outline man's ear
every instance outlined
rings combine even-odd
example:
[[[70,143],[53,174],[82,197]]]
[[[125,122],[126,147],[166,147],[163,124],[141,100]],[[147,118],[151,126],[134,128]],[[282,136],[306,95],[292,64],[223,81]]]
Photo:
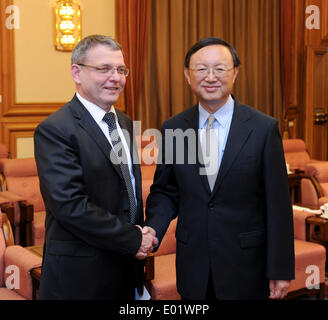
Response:
[[[234,83],[236,79],[239,72],[239,67],[235,67],[237,68],[234,68],[234,72],[233,81]]]
[[[189,69],[185,67],[184,69],[184,73],[185,77],[189,84],[190,86],[190,70]]]
[[[73,79],[75,83],[79,84],[81,83],[80,76],[80,72],[81,70],[77,64],[73,64],[71,67],[71,74]]]

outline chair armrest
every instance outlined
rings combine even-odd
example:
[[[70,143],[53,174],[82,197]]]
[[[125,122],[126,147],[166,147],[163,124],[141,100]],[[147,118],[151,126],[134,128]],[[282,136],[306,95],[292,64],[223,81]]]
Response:
[[[14,280],[10,282],[16,284],[17,288],[13,288],[14,291],[28,299],[32,299],[32,279],[30,273],[32,269],[36,268],[41,266],[42,262],[42,258],[35,254],[20,246],[15,246],[6,247],[5,256],[5,270],[11,270],[11,272],[5,274],[5,281],[9,277]],[[16,273],[20,280],[15,279]],[[10,266],[14,266],[14,269],[7,268]]]
[[[310,193],[311,195],[310,199],[312,205],[317,205],[318,199],[324,196],[322,189],[320,184],[314,176],[303,174],[305,173],[297,173],[293,174],[288,174],[288,181],[291,194],[294,197],[292,202],[308,204],[305,202],[310,200],[304,200],[303,197],[305,188],[310,188]],[[304,182],[306,185],[304,188]]]
[[[308,163],[305,167],[305,174],[312,176],[313,176],[317,179],[319,183],[326,182],[328,182],[328,161],[319,161],[321,162]]]
[[[2,192],[7,190],[7,187],[6,180],[3,173],[0,173],[0,191]]]
[[[25,198],[21,196],[16,194],[9,191],[4,191],[0,193],[1,200],[2,199],[6,200],[5,199],[12,205],[13,205],[15,210],[14,215],[14,219],[13,221],[9,218],[12,223],[12,225],[16,225],[20,223],[21,221],[21,212],[20,208],[25,202],[26,204],[26,199],[23,199]]]
[[[322,197],[320,198],[319,199],[319,206],[323,206],[321,205],[328,203],[328,197]]]
[[[14,206],[14,216],[12,219],[12,213],[10,214],[6,211],[7,214],[13,228],[18,225],[20,226],[19,231],[19,244],[23,246],[29,246],[33,245],[33,239],[32,232],[33,226],[34,208],[33,204],[30,203],[21,196],[14,193],[8,191],[0,192],[0,197],[7,199],[10,204]]]
[[[5,241],[6,247],[14,245],[14,238],[12,229],[11,224],[6,214],[7,213],[1,213],[2,215],[2,225],[3,233]]]
[[[2,201],[2,198],[0,201],[0,208],[2,213],[5,213],[13,229],[15,226],[15,209],[13,204],[9,203],[7,199],[4,200],[6,201]]]
[[[311,175],[302,175],[302,179],[305,179],[310,180],[315,190],[317,197],[320,198],[324,196],[322,189],[320,185],[320,184],[315,176]]]
[[[293,212],[294,232],[294,238],[298,240],[301,240],[306,241],[306,218],[310,216],[313,216],[313,213],[308,212],[294,209]]]

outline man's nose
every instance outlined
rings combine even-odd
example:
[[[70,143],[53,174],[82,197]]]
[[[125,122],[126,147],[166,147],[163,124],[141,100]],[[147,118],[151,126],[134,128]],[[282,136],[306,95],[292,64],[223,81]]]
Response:
[[[117,70],[118,69],[115,69],[111,71],[108,76],[108,79],[114,81],[120,81],[121,77]]]
[[[209,67],[206,78],[205,79],[209,81],[216,81],[217,79],[217,77],[214,72],[214,69],[210,68]]]

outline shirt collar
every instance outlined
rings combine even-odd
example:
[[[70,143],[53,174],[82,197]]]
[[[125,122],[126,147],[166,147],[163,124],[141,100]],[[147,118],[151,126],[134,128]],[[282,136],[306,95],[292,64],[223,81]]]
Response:
[[[229,120],[232,116],[234,108],[234,101],[231,96],[230,94],[229,97],[226,103],[213,114],[216,119],[220,125],[224,128],[225,128]],[[203,108],[199,102],[199,128],[204,128],[210,113]]]
[[[76,95],[81,102],[89,112],[97,123],[98,124],[102,121],[104,116],[106,113],[102,108],[91,102],[82,97],[77,91],[76,94]],[[109,111],[109,112],[113,112],[116,115],[115,109],[113,105],[112,105]]]

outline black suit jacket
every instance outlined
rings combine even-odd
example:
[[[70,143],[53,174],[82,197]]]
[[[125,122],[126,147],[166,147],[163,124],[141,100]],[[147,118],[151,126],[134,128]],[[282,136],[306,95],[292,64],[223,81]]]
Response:
[[[190,299],[204,299],[210,270],[211,270],[217,297],[221,299],[260,299],[268,297],[269,293],[268,279],[286,280],[294,278],[294,251],[292,209],[288,188],[286,168],[281,139],[276,120],[250,107],[236,102],[226,146],[213,192],[211,192],[205,175],[199,175],[201,164],[177,164],[175,157],[175,149],[172,164],[158,164],[146,207],[146,224],[153,227],[161,240],[171,219],[178,216],[176,235],[177,242],[176,261],[177,285],[180,295]],[[197,137],[199,113],[198,104],[164,122],[162,129],[164,138],[166,129],[180,129],[184,132],[189,129],[194,129]],[[190,148],[185,138],[184,147],[185,160]],[[165,137],[161,144],[165,149]],[[165,163],[164,150],[162,156]]]
[[[133,258],[140,246],[142,237],[140,230],[129,222],[129,202],[127,193],[119,166],[112,163],[110,157],[111,146],[101,130],[88,111],[75,96],[71,101],[41,123],[35,131],[35,155],[40,182],[40,187],[46,208],[46,228],[42,275],[39,294],[40,299],[118,299],[126,297],[137,287],[141,290],[143,283],[143,263]],[[135,178],[138,209],[137,224],[143,225],[143,216],[140,166],[132,165]],[[132,121],[120,111],[116,110],[120,126],[130,132],[130,146],[132,146]]]

